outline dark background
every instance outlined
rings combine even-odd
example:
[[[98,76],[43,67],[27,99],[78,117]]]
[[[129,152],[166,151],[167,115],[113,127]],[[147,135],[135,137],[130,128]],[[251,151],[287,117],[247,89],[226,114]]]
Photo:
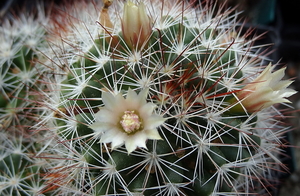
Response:
[[[243,15],[251,19],[254,25],[262,25],[264,28],[271,29],[278,34],[276,41],[280,44],[276,45],[278,56],[278,58],[283,58],[283,61],[287,62],[292,60],[293,61],[300,61],[300,16],[299,18],[300,11],[299,0],[227,0],[231,6],[238,6],[238,9],[244,11]],[[52,6],[53,4],[58,5],[76,3],[76,0],[8,0],[0,0],[0,19],[5,16],[8,10],[12,10],[16,14],[21,7],[21,11],[25,11],[34,10],[36,7],[36,2],[43,2],[46,8]],[[274,17],[273,19],[269,19],[269,15],[270,9]],[[226,0],[215,0],[212,2],[222,2]],[[275,4],[275,9],[269,8]],[[260,2],[266,2],[263,4]]]

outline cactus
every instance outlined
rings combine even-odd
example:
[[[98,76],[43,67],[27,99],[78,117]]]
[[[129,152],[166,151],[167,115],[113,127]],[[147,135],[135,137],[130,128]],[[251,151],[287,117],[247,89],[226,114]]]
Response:
[[[290,128],[282,126],[280,119],[285,117],[275,106],[282,103],[289,103],[288,98],[296,92],[288,87],[293,81],[283,80],[285,68],[277,69],[264,54],[264,46],[252,45],[261,36],[250,36],[242,31],[243,27],[238,21],[238,14],[231,10],[220,10],[207,3],[196,7],[186,1],[154,1],[128,2],[104,0],[92,3],[80,2],[65,9],[54,19],[47,13],[32,17],[14,18],[1,26],[1,41],[5,50],[1,54],[1,92],[0,107],[1,119],[0,194],[5,195],[202,195],[250,195],[254,193],[268,193],[272,171],[285,169],[278,156],[284,134]],[[22,32],[29,33],[25,37]]]

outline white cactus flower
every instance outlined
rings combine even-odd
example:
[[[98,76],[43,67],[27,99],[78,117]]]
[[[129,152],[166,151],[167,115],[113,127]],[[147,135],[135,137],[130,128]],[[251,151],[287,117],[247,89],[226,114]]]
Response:
[[[292,89],[286,88],[294,81],[286,80],[281,80],[284,76],[285,68],[282,68],[274,72],[272,70],[276,67],[269,64],[259,76],[250,83],[248,84],[239,92],[236,95],[243,108],[247,109],[247,112],[256,112],[268,107],[272,106],[273,104],[280,103],[291,103],[287,98],[296,93],[296,91]],[[236,105],[239,106],[241,105]]]
[[[157,130],[157,127],[163,124],[165,120],[163,117],[153,113],[154,109],[156,105],[145,100],[148,93],[148,89],[143,90],[137,95],[133,90],[129,89],[125,100],[121,93],[114,95],[108,92],[103,92],[102,99],[105,106],[101,108],[99,112],[95,114],[95,122],[90,127],[97,133],[101,134],[100,143],[111,143],[112,150],[124,144],[129,154],[138,147],[146,148],[146,139],[154,139],[159,140],[161,138]]]

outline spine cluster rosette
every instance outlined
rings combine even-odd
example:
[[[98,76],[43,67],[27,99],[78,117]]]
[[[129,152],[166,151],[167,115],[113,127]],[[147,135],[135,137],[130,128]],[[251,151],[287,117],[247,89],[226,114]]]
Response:
[[[20,143],[18,153],[7,147],[0,153],[0,172],[4,175],[12,174],[9,170],[20,173],[25,182],[33,178],[35,187],[22,185],[21,195],[185,195],[250,195],[254,193],[265,193],[272,182],[268,180],[272,170],[280,170],[282,166],[278,157],[284,134],[289,128],[281,125],[275,104],[288,103],[288,98],[296,92],[288,87],[292,81],[283,80],[284,69],[274,70],[276,65],[264,64],[267,58],[262,55],[261,46],[253,46],[254,41],[259,38],[243,32],[243,27],[238,21],[238,15],[232,10],[218,10],[209,4],[195,7],[186,1],[106,1],[93,3],[81,2],[66,8],[61,14],[62,21],[56,20],[49,23],[48,28],[35,29],[35,35],[41,35],[36,47],[29,47],[24,43],[15,55],[1,59],[1,77],[0,88],[3,93],[0,98],[1,113],[22,108],[22,113],[13,121],[8,117],[0,118],[5,138],[10,138],[9,131],[15,129],[22,133],[26,140],[14,139]],[[0,192],[6,195],[18,193],[19,187],[7,178],[0,178]],[[36,70],[20,79],[15,71],[16,67],[22,71]],[[9,188],[1,185],[5,181]],[[19,87],[16,81],[22,81]]]

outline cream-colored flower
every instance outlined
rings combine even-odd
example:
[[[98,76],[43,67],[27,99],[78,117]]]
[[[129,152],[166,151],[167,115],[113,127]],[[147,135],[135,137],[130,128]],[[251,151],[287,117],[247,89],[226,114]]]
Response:
[[[105,106],[101,108],[99,112],[95,114],[95,122],[90,126],[97,134],[97,132],[101,134],[100,142],[105,143],[111,143],[112,150],[124,144],[129,154],[138,147],[146,148],[146,139],[162,139],[157,131],[157,127],[163,124],[165,120],[164,118],[153,113],[156,105],[145,100],[148,93],[148,89],[144,89],[138,94],[133,91],[134,90],[129,89],[126,98],[123,97],[121,93],[114,95],[108,92],[103,92],[102,96],[102,100]]]
[[[273,71],[274,67],[270,63],[261,74],[252,82],[248,84],[239,92],[236,95],[238,99],[241,104],[237,104],[232,110],[238,111],[239,109],[240,111],[244,108],[249,112],[255,112],[271,106],[277,103],[284,103],[284,102],[288,103],[290,102],[287,98],[296,93],[296,91],[292,89],[286,88],[294,81],[284,80],[281,79],[284,77],[285,68],[282,68],[274,72]]]
[[[132,49],[140,49],[147,41],[152,31],[151,22],[149,17],[146,12],[146,8],[143,2],[141,2],[137,5],[130,1],[128,1],[124,6],[124,13],[122,21],[122,31],[124,39],[128,46]]]

